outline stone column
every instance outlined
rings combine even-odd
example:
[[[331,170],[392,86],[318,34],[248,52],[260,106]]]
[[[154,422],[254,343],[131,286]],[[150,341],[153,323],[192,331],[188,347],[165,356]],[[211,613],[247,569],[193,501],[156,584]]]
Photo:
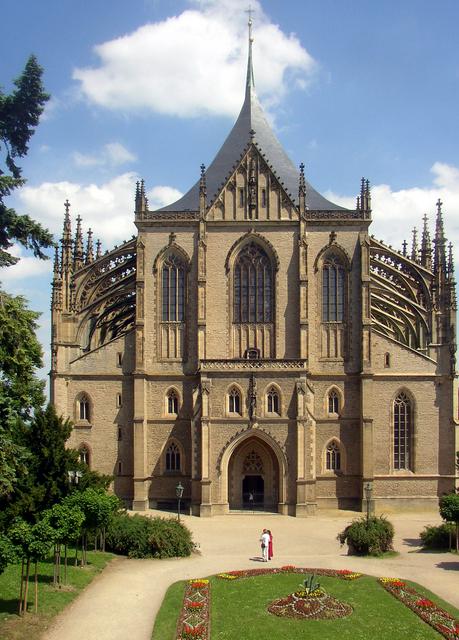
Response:
[[[297,490],[295,516],[304,517],[315,514],[316,508],[316,484],[315,451],[316,425],[313,411],[314,407],[314,390],[311,383],[307,381],[305,376],[296,380],[297,408]]]
[[[210,402],[211,380],[203,377],[201,380],[201,405],[202,409],[201,418],[201,494],[200,517],[208,517],[212,515],[211,483],[210,472],[210,429],[211,425],[210,416],[211,413]]]

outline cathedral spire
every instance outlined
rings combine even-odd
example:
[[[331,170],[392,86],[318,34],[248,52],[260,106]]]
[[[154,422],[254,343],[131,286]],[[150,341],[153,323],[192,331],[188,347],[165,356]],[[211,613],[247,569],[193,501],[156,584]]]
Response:
[[[56,244],[55,249],[53,270],[52,293],[52,304],[51,309],[57,311],[62,309],[61,303],[62,301],[62,283],[61,266],[59,256],[59,250]]]
[[[142,217],[143,213],[144,215],[148,209],[148,201],[145,192],[145,183],[143,179],[136,182],[135,207],[135,211],[136,215]]]
[[[76,219],[77,223],[75,238],[73,259],[74,265],[74,271],[78,270],[84,266],[84,255],[83,238],[81,226],[81,222],[82,220],[79,214]]]
[[[412,260],[416,262],[418,261],[419,250],[418,246],[417,233],[417,229],[415,226],[412,231],[412,241],[411,260]]]
[[[250,97],[250,93],[255,87],[253,68],[252,55],[252,47],[254,39],[253,40],[252,28],[253,24],[252,15],[253,10],[249,7],[248,11],[249,15],[248,26],[248,61],[247,65],[246,88],[246,99]]]
[[[62,248],[61,263],[63,272],[68,273],[72,272],[72,240],[71,233],[70,204],[67,198],[64,204],[65,210],[63,232],[61,243]]]
[[[299,203],[300,215],[304,216],[306,208],[306,184],[304,170],[305,166],[303,162],[299,166],[300,169],[298,191],[298,197]]]
[[[441,278],[444,277],[446,269],[446,241],[444,233],[444,227],[442,209],[442,203],[439,198],[436,204],[437,208],[436,225],[434,243],[434,273]]]
[[[87,240],[86,257],[85,264],[89,264],[93,262],[94,260],[93,238],[93,233],[90,227],[87,233],[88,237]]]
[[[428,218],[426,213],[423,218],[423,228],[421,246],[421,265],[430,270],[431,270],[432,266],[432,250],[430,234],[428,227]]]

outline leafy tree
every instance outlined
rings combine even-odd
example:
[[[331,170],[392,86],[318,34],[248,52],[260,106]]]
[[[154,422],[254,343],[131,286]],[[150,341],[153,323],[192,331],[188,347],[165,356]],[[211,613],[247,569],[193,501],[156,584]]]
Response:
[[[23,426],[20,435],[20,443],[31,453],[28,462],[28,473],[17,482],[14,493],[5,499],[0,501],[0,511],[3,510],[3,520],[20,516],[29,522],[35,522],[39,513],[59,502],[69,493],[68,471],[75,468],[78,455],[77,451],[66,448],[65,444],[71,432],[72,427],[71,422],[57,415],[53,406],[49,404],[45,410],[38,409],[30,425]]]
[[[42,366],[42,351],[36,336],[38,314],[27,309],[25,301],[22,297],[14,297],[0,290],[0,498],[11,494],[18,477],[26,473],[27,451],[18,440],[18,428],[31,419],[33,413],[43,405],[45,399],[43,391],[44,383],[36,378],[36,370]]]
[[[54,557],[54,586],[59,585],[61,576],[61,546],[64,545],[64,584],[67,584],[67,555],[68,545],[74,542],[79,538],[84,521],[85,515],[78,506],[72,506],[61,503],[62,504],[56,504],[49,510],[43,512],[43,520],[51,526],[55,532]]]
[[[120,507],[119,499],[114,494],[108,494],[105,490],[89,488],[81,492],[76,491],[71,494],[65,499],[64,504],[71,506],[77,506],[84,514],[85,519],[83,524],[82,545],[82,566],[86,565],[86,554],[87,550],[88,534],[94,534],[95,544],[97,548],[97,537],[100,533],[102,540],[101,548],[105,551],[105,531],[113,516]]]
[[[9,95],[0,91],[0,149],[5,156],[4,171],[0,168],[0,266],[11,266],[19,260],[8,252],[14,242],[18,242],[25,247],[32,250],[35,256],[43,259],[47,257],[42,250],[53,245],[52,235],[38,223],[26,215],[19,214],[13,209],[6,206],[4,199],[11,194],[13,190],[25,184],[21,170],[16,161],[27,154],[29,141],[34,132],[49,96],[45,93],[42,81],[42,69],[34,56],[30,56],[22,73],[14,82],[15,88]]]
[[[0,533],[0,574],[4,572],[8,564],[12,564],[18,561],[17,550],[8,537],[4,534]]]
[[[42,520],[33,525],[31,525],[22,520],[17,520],[9,530],[8,535],[11,541],[17,549],[22,562],[21,569],[21,580],[19,608],[20,615],[27,612],[29,579],[30,577],[30,565],[34,562],[34,583],[35,587],[34,598],[34,611],[37,612],[38,608],[38,561],[44,560],[47,556],[54,541],[55,536],[55,532],[48,522]]]
[[[440,500],[440,514],[442,518],[446,521],[455,523],[456,527],[456,551],[459,551],[459,494],[455,493],[451,493],[443,496]]]

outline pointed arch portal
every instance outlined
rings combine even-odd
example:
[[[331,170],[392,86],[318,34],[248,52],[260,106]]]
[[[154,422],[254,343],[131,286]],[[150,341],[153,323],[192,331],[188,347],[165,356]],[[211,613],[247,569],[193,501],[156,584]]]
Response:
[[[228,502],[230,510],[245,510],[243,509],[278,512],[280,503],[285,501],[284,493],[285,489],[285,464],[281,450],[276,451],[274,446],[269,442],[270,436],[260,437],[256,433],[241,438],[228,449],[222,461],[223,481],[222,485],[223,499]]]

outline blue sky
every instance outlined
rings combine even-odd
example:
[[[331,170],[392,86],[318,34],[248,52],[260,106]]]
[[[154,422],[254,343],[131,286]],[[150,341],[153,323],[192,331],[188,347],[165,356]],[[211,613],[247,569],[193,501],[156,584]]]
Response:
[[[145,178],[152,206],[166,204],[195,183],[201,163],[209,164],[235,120],[243,97],[247,44],[247,1],[238,0],[93,0],[18,0],[3,4],[0,83],[7,92],[32,52],[45,69],[44,82],[52,97],[22,165],[29,183],[8,202],[39,220],[57,234],[61,230],[64,200],[69,197],[74,215],[80,213],[86,227],[91,225],[107,249],[133,234],[133,191],[136,178]],[[254,13],[254,64],[256,89],[286,150],[296,164],[305,162],[308,181],[330,198],[352,207],[362,174],[373,183],[374,234],[397,247],[426,212],[432,220],[438,196],[443,200],[448,237],[459,247],[459,129],[458,125],[459,49],[457,42],[458,0],[385,0],[379,3],[369,0],[251,0]],[[40,336],[48,352],[51,264],[40,264],[25,254],[18,266],[0,273],[5,289],[28,297],[31,307],[43,312]]]

